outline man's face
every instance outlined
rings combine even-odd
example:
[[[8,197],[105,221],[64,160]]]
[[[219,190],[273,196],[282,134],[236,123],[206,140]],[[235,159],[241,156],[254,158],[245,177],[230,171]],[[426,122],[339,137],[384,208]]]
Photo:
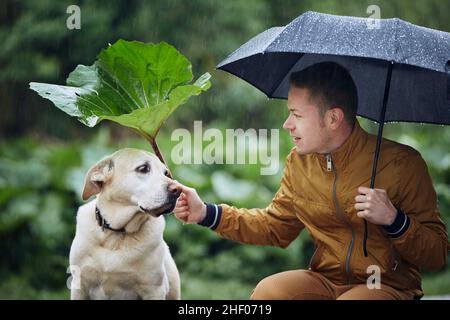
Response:
[[[312,99],[310,97],[308,89],[291,86],[288,96],[288,103],[289,115],[283,126],[283,128],[288,130],[296,146],[297,151],[299,154],[322,153],[326,153],[330,140],[330,134],[323,117],[320,115],[316,102]]]

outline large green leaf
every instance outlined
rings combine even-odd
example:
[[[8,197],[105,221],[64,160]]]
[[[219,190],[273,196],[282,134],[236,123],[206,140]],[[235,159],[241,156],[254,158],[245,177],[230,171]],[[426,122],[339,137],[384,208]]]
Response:
[[[164,42],[157,44],[145,44],[140,42],[120,40],[100,53],[96,62],[91,66],[78,65],[74,71],[68,77],[66,86],[43,83],[30,82],[30,88],[43,97],[50,100],[59,108],[68,114],[77,118],[86,125],[91,127],[105,119],[113,121],[132,128],[148,139],[154,139],[161,126],[174,110],[194,95],[198,95],[210,87],[210,73],[205,73],[195,83],[190,84],[193,77],[190,62],[173,47]]]

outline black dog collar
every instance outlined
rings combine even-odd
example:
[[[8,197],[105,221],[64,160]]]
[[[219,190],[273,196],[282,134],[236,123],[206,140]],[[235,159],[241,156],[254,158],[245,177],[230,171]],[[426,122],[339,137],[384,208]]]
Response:
[[[105,228],[106,229],[117,232],[124,233],[126,232],[125,228],[117,229],[111,228],[109,224],[103,217],[100,212],[100,211],[96,206],[95,211],[96,219],[98,224],[102,229],[103,232]]]

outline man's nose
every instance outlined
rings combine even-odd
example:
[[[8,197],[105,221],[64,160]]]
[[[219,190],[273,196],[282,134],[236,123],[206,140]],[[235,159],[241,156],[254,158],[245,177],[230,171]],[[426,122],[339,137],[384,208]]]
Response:
[[[288,117],[284,123],[283,126],[283,128],[289,130],[293,130],[294,128],[294,126],[291,120],[291,116],[288,116]]]

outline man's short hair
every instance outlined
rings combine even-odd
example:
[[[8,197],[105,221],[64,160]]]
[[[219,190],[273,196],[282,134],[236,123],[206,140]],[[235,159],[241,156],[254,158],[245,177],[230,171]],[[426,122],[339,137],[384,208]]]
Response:
[[[333,107],[340,107],[343,111],[346,120],[352,128],[355,121],[358,101],[357,90],[356,86],[351,76],[347,70],[339,64],[332,62],[322,62],[308,67],[300,71],[292,73],[290,77],[290,83],[296,87],[308,89],[310,96],[318,105],[320,114],[323,116],[325,112]]]

